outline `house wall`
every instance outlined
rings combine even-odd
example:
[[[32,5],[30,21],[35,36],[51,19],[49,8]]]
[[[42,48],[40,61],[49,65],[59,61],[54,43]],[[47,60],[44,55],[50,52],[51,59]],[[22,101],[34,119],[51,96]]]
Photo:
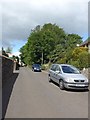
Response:
[[[88,48],[89,54],[90,52],[90,44],[89,42]]]

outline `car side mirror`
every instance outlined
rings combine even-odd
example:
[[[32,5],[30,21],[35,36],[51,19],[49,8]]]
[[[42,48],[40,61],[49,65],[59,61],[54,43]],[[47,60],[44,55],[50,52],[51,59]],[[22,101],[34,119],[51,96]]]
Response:
[[[62,73],[60,71],[56,71],[57,74]]]

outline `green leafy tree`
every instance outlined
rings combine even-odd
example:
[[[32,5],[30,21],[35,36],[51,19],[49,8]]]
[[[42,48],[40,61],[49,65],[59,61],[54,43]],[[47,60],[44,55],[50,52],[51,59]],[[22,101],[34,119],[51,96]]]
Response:
[[[26,64],[29,63],[30,59],[31,58],[27,56],[29,55],[28,45],[29,44],[25,44],[20,50],[21,54],[20,53],[21,61]]]
[[[72,64],[80,69],[84,68],[85,67],[86,68],[90,66],[89,63],[89,58],[90,54],[88,52],[88,48],[82,47],[77,47],[73,50],[72,54],[72,58],[70,62],[70,64]]]
[[[77,47],[73,50],[72,54],[73,60],[74,60],[78,59],[80,54],[84,52],[88,52],[88,48],[82,47]]]
[[[80,52],[79,58],[78,62],[79,60],[79,68],[81,69],[90,67],[89,58],[90,58],[90,54],[86,51],[85,51],[81,53]]]
[[[2,55],[3,55],[7,57],[9,57],[7,53],[6,52],[2,46]]]
[[[12,48],[8,47],[6,50],[6,53],[11,53],[12,52]]]
[[[36,26],[36,28],[32,30],[30,35],[29,35],[27,43],[20,49],[21,55],[20,54],[22,62],[26,63],[27,65],[35,63],[41,63],[39,64],[48,63],[56,63],[54,62],[61,63],[71,63],[72,59],[73,59],[72,54],[73,51],[76,47],[76,45],[81,43],[82,42],[82,38],[79,35],[75,34],[66,34],[64,30],[55,24],[47,23],[49,24],[45,24],[41,27],[40,25]]]

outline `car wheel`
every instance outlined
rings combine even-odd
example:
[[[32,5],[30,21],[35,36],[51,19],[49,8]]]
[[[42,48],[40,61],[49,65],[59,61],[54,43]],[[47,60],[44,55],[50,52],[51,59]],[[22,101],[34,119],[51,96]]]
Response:
[[[64,85],[63,80],[60,80],[59,82],[59,86],[61,90],[64,90]]]
[[[49,74],[48,77],[48,81],[51,82],[51,79]]]

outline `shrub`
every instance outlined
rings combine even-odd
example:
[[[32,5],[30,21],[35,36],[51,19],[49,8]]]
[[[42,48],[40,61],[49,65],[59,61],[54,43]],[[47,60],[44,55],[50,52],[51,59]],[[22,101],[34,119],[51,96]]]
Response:
[[[81,70],[82,68],[86,68],[90,67],[89,58],[90,58],[90,54],[88,52],[84,52],[80,54],[79,57],[79,63]]]
[[[41,66],[42,70],[48,70],[49,68],[49,64],[44,64]]]
[[[46,70],[46,69],[45,65],[42,65],[41,68],[42,70]]]
[[[72,61],[68,64],[70,64],[80,69],[79,61],[78,60],[76,61]]]

